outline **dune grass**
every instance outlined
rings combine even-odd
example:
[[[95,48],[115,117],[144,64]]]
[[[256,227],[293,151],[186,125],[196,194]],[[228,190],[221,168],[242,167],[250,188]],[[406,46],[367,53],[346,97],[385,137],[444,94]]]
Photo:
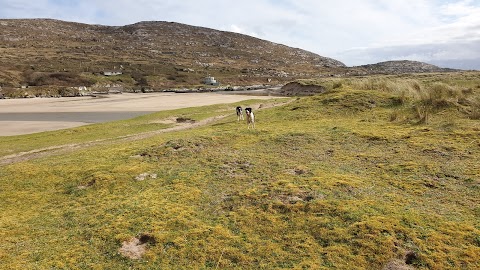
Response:
[[[343,82],[338,87],[318,96],[299,98],[285,106],[256,111],[257,129],[247,131],[245,123],[238,123],[233,114],[212,124],[193,129],[161,134],[147,139],[96,146],[61,155],[3,166],[0,171],[0,268],[41,269],[381,269],[394,260],[419,269],[478,269],[480,252],[480,164],[480,122],[459,111],[456,102],[431,110],[428,121],[419,123],[412,108],[420,99],[399,103],[396,92],[358,88]],[[145,238],[146,252],[140,259],[130,259],[118,253],[122,243],[134,237]],[[207,107],[199,118],[233,111],[231,105]],[[391,113],[401,110],[406,119],[392,121]],[[186,110],[182,115],[193,118],[194,110]],[[468,95],[478,96],[478,89]],[[91,137],[101,136],[96,130]]]

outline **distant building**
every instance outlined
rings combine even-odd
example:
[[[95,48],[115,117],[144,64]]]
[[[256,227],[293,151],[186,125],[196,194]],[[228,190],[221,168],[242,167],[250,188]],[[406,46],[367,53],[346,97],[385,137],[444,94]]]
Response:
[[[112,76],[121,75],[122,73],[122,71],[118,71],[114,70],[116,71],[103,71],[104,76]]]
[[[81,96],[84,96],[91,95],[91,91],[85,86],[77,86],[79,87],[74,87],[72,88],[78,90],[78,94]]]
[[[214,77],[210,77],[209,75],[209,77],[205,77],[204,80],[204,84],[211,85],[218,85],[220,84],[216,81]]]

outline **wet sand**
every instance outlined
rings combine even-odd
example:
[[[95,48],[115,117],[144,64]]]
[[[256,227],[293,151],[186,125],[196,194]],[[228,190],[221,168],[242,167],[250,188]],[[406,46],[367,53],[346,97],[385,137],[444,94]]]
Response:
[[[275,97],[267,96],[232,95],[221,93],[140,93],[135,94],[125,93],[126,94],[107,95],[99,97],[50,98],[14,99],[6,99],[0,100],[0,136],[10,136],[75,127],[93,123],[97,123],[132,118],[137,116],[159,111],[224,103],[232,103],[250,99],[270,99]]]

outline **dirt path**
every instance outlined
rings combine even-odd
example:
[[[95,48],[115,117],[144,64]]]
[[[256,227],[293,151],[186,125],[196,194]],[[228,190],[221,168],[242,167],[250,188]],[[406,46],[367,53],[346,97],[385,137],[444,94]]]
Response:
[[[164,129],[153,131],[130,135],[116,137],[114,138],[103,139],[80,143],[72,144],[68,144],[49,147],[36,149],[33,150],[0,157],[0,166],[39,158],[71,152],[77,150],[99,145],[105,145],[111,143],[134,141],[149,138],[156,135],[165,133],[191,129],[207,125],[218,121],[232,115],[233,114],[226,114],[204,119],[196,122],[189,122],[179,123],[172,127]],[[279,106],[283,106],[293,101],[292,99],[291,99],[281,103],[269,104],[259,104],[252,106],[255,110],[260,110]]]

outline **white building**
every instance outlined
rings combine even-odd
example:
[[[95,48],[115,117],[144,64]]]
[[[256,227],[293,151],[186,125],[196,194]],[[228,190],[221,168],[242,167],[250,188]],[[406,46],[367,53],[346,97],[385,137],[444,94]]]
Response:
[[[205,77],[204,79],[204,83],[208,85],[219,85],[219,83],[214,79],[216,78],[212,77],[208,76],[210,77]]]

